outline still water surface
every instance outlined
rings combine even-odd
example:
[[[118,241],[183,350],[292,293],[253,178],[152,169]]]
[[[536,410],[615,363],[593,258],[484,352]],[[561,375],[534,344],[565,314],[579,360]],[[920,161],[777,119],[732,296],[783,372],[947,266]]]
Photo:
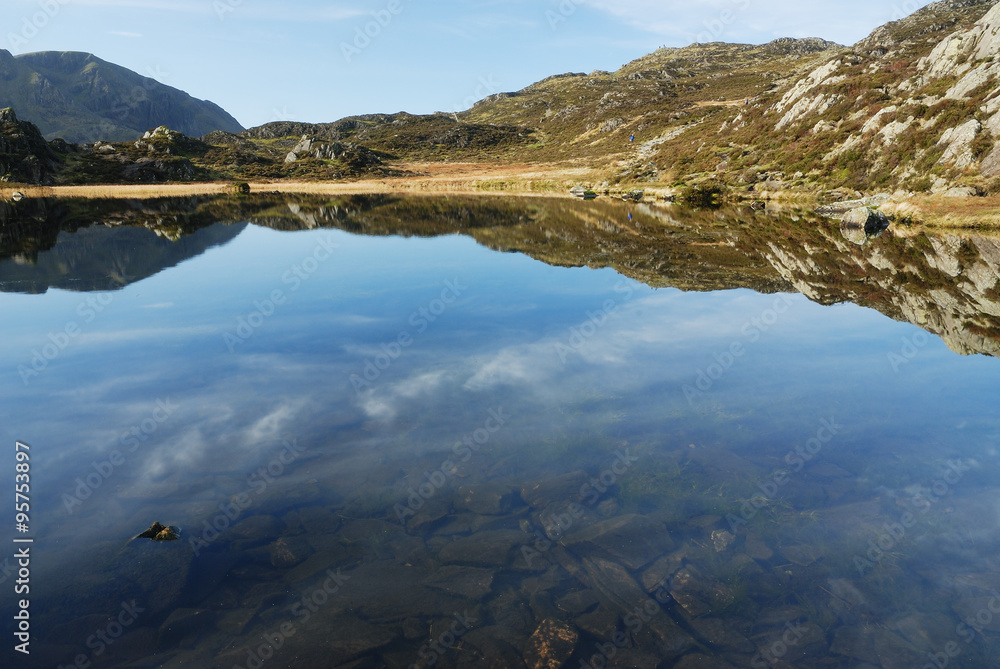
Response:
[[[822,218],[557,201],[351,199],[334,203],[301,199],[206,209],[203,202],[138,207],[140,213],[96,210],[85,226],[54,204],[27,222],[6,210],[12,236],[0,258],[2,438],[31,444],[32,655],[17,666],[167,667],[852,667],[1000,667],[1000,506],[997,405],[1000,242],[988,237],[931,236],[894,230],[859,247]],[[130,540],[156,521],[180,529],[177,541]],[[14,609],[13,576],[7,576],[3,606]],[[2,466],[12,485],[13,457]]]

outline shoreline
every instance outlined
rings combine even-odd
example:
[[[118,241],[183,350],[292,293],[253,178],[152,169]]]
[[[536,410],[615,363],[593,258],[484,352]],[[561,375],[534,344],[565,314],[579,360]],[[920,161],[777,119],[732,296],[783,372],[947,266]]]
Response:
[[[598,183],[603,180],[595,169],[557,164],[532,164],[510,165],[472,163],[405,163],[393,167],[410,169],[411,175],[351,181],[322,182],[304,181],[265,181],[249,182],[251,194],[268,193],[330,195],[386,194],[416,195],[501,195],[521,197],[549,197],[575,199],[568,191],[576,185]],[[922,194],[889,201],[880,207],[900,227],[922,227],[946,229],[1000,229],[1000,197],[976,197],[958,198]],[[191,183],[129,184],[46,186],[0,184],[0,199],[10,200],[16,191],[29,198],[136,199],[232,194],[234,181]],[[813,208],[822,204],[817,194],[803,191],[781,191],[752,194],[733,191],[731,195],[736,202],[764,201],[782,208],[799,206]],[[616,199],[634,189],[645,191],[647,202],[670,201],[679,189],[660,184],[631,184],[613,187],[605,197]]]

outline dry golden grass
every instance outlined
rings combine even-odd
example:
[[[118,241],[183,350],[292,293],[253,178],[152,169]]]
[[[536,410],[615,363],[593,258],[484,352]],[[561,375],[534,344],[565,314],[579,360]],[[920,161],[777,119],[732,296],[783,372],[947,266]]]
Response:
[[[948,228],[1000,228],[1000,197],[953,198],[938,196],[918,196],[901,202],[891,202],[879,208],[886,213],[894,215],[898,219],[907,219],[917,224],[929,227]]]
[[[504,165],[477,163],[406,163],[390,166],[408,172],[410,176],[343,182],[300,182],[282,181],[251,183],[251,192],[270,192],[320,194],[392,193],[425,193],[448,194],[503,193],[522,195],[565,195],[575,185],[594,185],[604,180],[604,175],[593,169],[572,164],[532,164]],[[228,192],[231,186],[228,182],[189,184],[107,185],[45,187],[31,186],[11,186],[0,188],[0,198],[9,199],[13,192],[20,191],[28,197],[64,197],[125,199],[216,194]]]

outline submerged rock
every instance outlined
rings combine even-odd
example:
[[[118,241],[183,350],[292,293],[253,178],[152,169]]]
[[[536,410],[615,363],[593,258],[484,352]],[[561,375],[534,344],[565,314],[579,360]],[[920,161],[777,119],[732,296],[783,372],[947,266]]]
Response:
[[[487,569],[452,565],[443,567],[435,571],[434,575],[425,581],[426,585],[450,593],[466,597],[470,599],[481,599],[490,592],[494,577],[494,571]]]
[[[663,524],[640,515],[631,514],[602,521],[567,535],[564,541],[565,545],[578,554],[600,553],[621,563],[633,570],[641,568],[674,548],[674,543]]]
[[[450,563],[463,563],[483,567],[499,567],[506,564],[513,549],[524,544],[524,534],[517,530],[499,530],[490,532],[484,532],[456,540],[443,548],[440,553],[440,558],[444,561]]]
[[[515,498],[515,493],[510,487],[495,483],[459,487],[454,503],[456,509],[467,510],[480,515],[500,515],[509,513],[513,506]]]
[[[524,656],[527,666],[533,669],[558,669],[563,666],[567,659],[573,655],[580,640],[580,634],[574,627],[565,622],[549,619],[541,623],[529,640]]]
[[[179,528],[165,526],[156,521],[146,531],[136,536],[135,539],[147,538],[156,541],[173,541],[179,539]]]

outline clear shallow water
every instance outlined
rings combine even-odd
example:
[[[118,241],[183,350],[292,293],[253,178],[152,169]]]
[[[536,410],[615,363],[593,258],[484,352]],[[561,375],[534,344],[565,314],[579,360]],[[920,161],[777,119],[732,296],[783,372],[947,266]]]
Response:
[[[64,230],[33,266],[0,260],[5,289],[118,282],[115,291],[0,295],[3,438],[32,445],[33,666],[70,665],[79,655],[96,666],[561,666],[748,666],[919,667],[943,657],[949,666],[996,667],[1000,604],[996,554],[998,529],[996,358],[962,353],[991,352],[992,241],[887,235],[857,248],[823,222],[735,218],[603,203],[424,200],[338,203],[297,203],[296,221],[338,221],[334,227],[290,231],[258,211],[249,227],[199,222],[179,241],[131,241],[94,268],[84,263],[136,228]],[[180,528],[178,542],[128,541],[155,521]],[[562,264],[611,265],[657,289],[608,269],[552,266]],[[893,277],[889,265],[916,270]]]

